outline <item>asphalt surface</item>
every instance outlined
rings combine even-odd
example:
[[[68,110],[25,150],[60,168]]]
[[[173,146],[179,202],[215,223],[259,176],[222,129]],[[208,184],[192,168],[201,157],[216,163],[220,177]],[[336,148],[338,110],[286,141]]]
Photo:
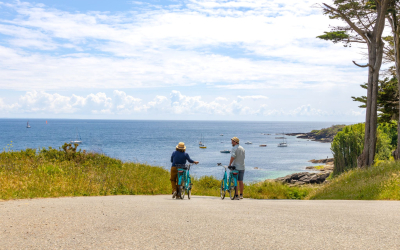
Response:
[[[191,200],[172,200],[170,196],[121,196],[60,198],[0,201],[0,249],[400,249],[400,201],[307,201],[285,200],[257,200],[247,199],[236,201],[224,200],[214,197],[193,196]]]

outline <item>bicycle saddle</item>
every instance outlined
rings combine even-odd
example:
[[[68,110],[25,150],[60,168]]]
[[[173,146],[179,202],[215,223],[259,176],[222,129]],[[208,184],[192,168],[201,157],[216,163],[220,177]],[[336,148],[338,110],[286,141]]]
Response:
[[[227,167],[231,170],[235,170],[237,168],[234,166],[229,166]]]

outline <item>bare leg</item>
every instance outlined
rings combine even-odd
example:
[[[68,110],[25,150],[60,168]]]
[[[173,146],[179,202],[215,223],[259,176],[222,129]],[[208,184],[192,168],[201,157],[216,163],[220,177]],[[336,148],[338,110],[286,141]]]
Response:
[[[244,186],[243,181],[238,181],[239,183],[240,194],[243,194]]]

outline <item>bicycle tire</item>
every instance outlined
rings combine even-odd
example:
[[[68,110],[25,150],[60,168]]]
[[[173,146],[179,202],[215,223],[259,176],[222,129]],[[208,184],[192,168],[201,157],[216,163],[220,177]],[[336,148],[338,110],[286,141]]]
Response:
[[[226,192],[224,182],[224,180],[221,180],[221,183],[220,196],[222,200],[225,198]]]
[[[234,182],[234,178],[231,178],[230,180],[229,187],[229,191],[230,199],[233,200],[235,199],[235,195],[237,188],[234,184],[235,184]]]
[[[191,189],[189,189],[187,193],[187,196],[190,201],[191,198]]]
[[[183,199],[184,199],[185,194],[185,190],[184,186],[180,186],[180,198]]]

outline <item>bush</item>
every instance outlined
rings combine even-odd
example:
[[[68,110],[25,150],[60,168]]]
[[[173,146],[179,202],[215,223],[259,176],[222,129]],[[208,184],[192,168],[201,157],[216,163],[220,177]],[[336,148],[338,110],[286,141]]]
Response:
[[[331,150],[334,157],[334,168],[333,175],[336,176],[346,171],[357,167],[357,158],[361,155],[364,145],[364,140],[365,124],[361,123],[359,124],[351,125],[344,127],[344,129],[335,136],[331,146]],[[397,145],[397,122],[391,122],[389,123],[385,123],[379,124],[377,131],[377,140],[375,162],[385,161],[391,159],[391,152]]]

